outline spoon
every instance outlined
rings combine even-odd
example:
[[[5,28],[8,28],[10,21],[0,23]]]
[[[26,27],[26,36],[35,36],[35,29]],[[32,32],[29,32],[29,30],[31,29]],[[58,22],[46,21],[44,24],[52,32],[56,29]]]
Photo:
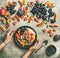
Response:
[[[42,43],[42,44],[38,49],[38,50],[34,52],[36,53],[44,46],[48,44],[48,40],[44,40]]]

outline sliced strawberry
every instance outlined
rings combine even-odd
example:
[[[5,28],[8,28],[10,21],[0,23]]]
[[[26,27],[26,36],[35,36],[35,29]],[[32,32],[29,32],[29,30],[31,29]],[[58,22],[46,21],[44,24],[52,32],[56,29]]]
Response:
[[[16,38],[19,39],[20,37],[18,33],[16,33]]]
[[[20,30],[19,29],[17,33],[20,34]]]

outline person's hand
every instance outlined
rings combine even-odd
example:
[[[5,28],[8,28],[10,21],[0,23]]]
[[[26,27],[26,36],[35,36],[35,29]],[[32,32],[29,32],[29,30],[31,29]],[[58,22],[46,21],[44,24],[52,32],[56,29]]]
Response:
[[[37,41],[34,46],[33,46],[28,50],[33,51],[37,49],[38,49],[39,45],[40,45],[40,41],[38,39]]]
[[[12,30],[10,30],[7,34],[7,36],[4,42],[5,43],[7,44],[8,43],[11,41],[14,31]]]

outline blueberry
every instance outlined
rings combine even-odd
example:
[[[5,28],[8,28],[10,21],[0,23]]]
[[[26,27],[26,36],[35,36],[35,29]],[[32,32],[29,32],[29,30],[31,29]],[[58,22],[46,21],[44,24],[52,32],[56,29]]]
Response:
[[[8,6],[6,6],[7,11],[11,10],[10,9],[10,7]]]
[[[46,8],[49,8],[47,5]]]
[[[45,21],[49,22],[50,21],[50,17],[48,16],[47,15],[47,20]]]
[[[37,13],[39,13],[38,9],[39,11],[39,6],[34,6],[32,10],[31,9],[31,13],[35,15]]]
[[[42,10],[42,9],[38,9],[38,10],[41,14]]]
[[[50,19],[50,23],[55,23],[57,21],[54,19]]]
[[[10,10],[9,13],[10,11],[10,15],[11,15],[15,14],[16,10]]]
[[[44,6],[42,5],[44,4],[40,3],[40,7]]]
[[[34,16],[36,14],[36,10],[34,9],[32,9],[31,12]]]
[[[43,16],[43,14],[39,14],[39,18],[42,18]]]
[[[6,7],[7,11],[10,11],[14,9],[16,7],[13,5],[9,5],[7,6]]]
[[[22,10],[18,10],[17,13],[18,16],[23,16],[24,15],[24,11]]]
[[[46,21],[47,16],[43,15],[42,18],[42,19]]]
[[[11,5],[9,6],[11,10],[15,8],[15,6],[13,5]]]
[[[42,13],[43,15],[47,15],[47,12],[43,11]]]
[[[60,35],[56,34],[53,38],[53,41],[57,41],[60,40]]]
[[[52,12],[52,8],[49,8],[48,11],[48,13]]]
[[[36,15],[37,18],[40,18],[39,15]]]
[[[50,17],[54,16],[54,12],[50,12],[49,14],[49,18]]]
[[[39,2],[38,4],[37,2],[35,5],[36,8],[39,8],[40,6]]]

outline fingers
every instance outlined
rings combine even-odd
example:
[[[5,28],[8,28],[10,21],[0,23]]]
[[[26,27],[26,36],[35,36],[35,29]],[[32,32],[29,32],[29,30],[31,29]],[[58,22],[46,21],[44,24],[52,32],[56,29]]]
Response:
[[[12,36],[14,33],[14,31],[11,32],[13,33],[9,34]]]
[[[39,46],[40,44],[40,41],[38,41],[36,46],[36,50]]]
[[[37,40],[35,47],[36,50],[38,48],[40,44],[40,40]]]
[[[10,30],[8,33],[8,35],[11,35],[12,36],[14,32],[14,30]]]

